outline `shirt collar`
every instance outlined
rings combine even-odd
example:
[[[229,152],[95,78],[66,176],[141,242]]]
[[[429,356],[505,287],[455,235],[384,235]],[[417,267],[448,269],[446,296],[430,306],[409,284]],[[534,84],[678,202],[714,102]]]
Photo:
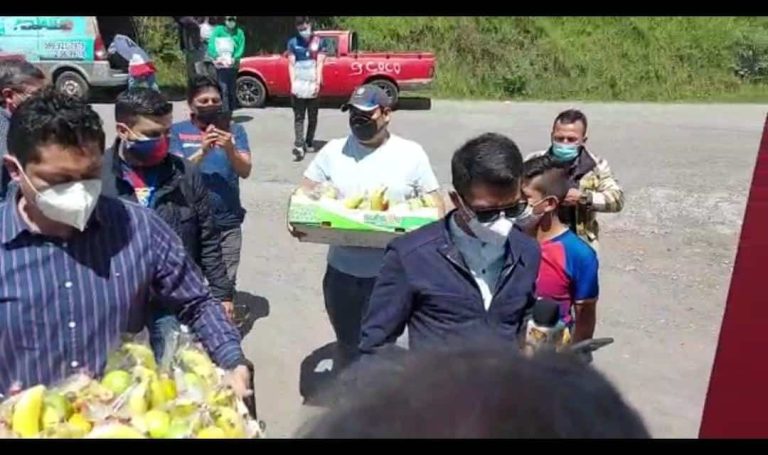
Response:
[[[468,234],[460,228],[455,219],[455,214],[450,217],[449,226],[450,233],[457,247],[463,255],[467,255],[476,258],[481,258],[485,260],[491,257],[502,258],[509,250],[509,240],[501,245],[495,245],[484,242],[475,237]],[[483,254],[483,247],[487,253]]]

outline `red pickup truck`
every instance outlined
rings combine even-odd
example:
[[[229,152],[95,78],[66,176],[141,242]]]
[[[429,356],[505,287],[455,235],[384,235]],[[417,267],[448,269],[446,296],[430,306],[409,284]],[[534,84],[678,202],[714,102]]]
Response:
[[[397,101],[400,91],[410,91],[426,88],[432,82],[435,72],[435,57],[433,53],[423,52],[401,52],[393,53],[359,52],[357,48],[357,34],[352,31],[317,31],[316,35],[321,39],[327,50],[323,73],[323,84],[320,91],[320,98],[349,97],[355,88],[365,83],[375,83],[385,90],[394,105]],[[264,55],[243,58],[240,63],[236,87],[237,98],[242,107],[262,107],[269,97],[290,97],[291,93],[288,68],[288,52],[282,54]]]

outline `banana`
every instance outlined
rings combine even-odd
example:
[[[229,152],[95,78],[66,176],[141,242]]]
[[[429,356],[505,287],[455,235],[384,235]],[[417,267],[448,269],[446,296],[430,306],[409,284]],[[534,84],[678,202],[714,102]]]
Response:
[[[69,424],[74,435],[73,437],[78,437],[82,438],[91,431],[92,427],[91,423],[80,413],[75,413],[69,418],[67,423]]]
[[[214,406],[233,407],[235,404],[235,396],[234,392],[231,388],[227,387],[221,387],[216,390],[212,393],[208,402],[209,405]]]
[[[96,427],[84,438],[89,439],[146,439],[146,437],[140,432],[132,427],[131,426],[119,423],[108,423]]]
[[[356,194],[356,195],[346,198],[344,202],[344,206],[348,209],[358,209],[361,205],[365,199],[365,194]]]
[[[370,198],[371,210],[376,211],[384,211],[388,210],[389,202],[386,197],[387,187],[386,186],[375,189],[372,193]]]
[[[214,416],[216,416],[216,426],[222,429],[228,438],[246,438],[245,425],[241,416],[234,409],[226,407],[219,407],[214,410]]]
[[[330,185],[325,188],[325,189],[320,197],[334,200],[338,198],[338,192],[336,188],[336,187]]]
[[[214,365],[207,355],[195,349],[184,349],[179,352],[179,358],[185,370],[196,374],[208,384],[214,384],[216,381],[216,370]]]
[[[140,365],[148,368],[152,370],[156,370],[157,366],[153,352],[149,347],[142,344],[131,342],[127,342],[122,345],[121,349],[127,353],[133,358],[137,365]]]
[[[221,428],[214,426],[210,426],[200,430],[195,436],[200,439],[223,439],[227,437],[225,432]]]
[[[174,417],[171,421],[170,427],[168,433],[166,434],[166,438],[171,439],[181,439],[190,437],[193,434],[191,422],[187,419],[180,418]]]
[[[159,379],[160,385],[162,389],[165,396],[166,401],[170,401],[176,399],[177,395],[177,388],[175,382],[166,374],[162,374]]]
[[[43,401],[46,388],[44,385],[37,385],[21,393],[23,394],[15,405],[12,420],[12,430],[25,438],[29,438],[37,436],[40,432],[40,427],[41,415],[43,407]]]
[[[128,401],[128,411],[131,416],[142,415],[148,411],[149,407],[149,390],[148,381],[142,380],[129,392]]]
[[[42,428],[45,430],[49,430],[58,426],[61,421],[64,420],[64,416],[56,409],[48,406],[44,406],[41,419]]]
[[[424,207],[429,208],[433,208],[437,207],[437,206],[433,197],[429,195],[425,194],[420,196],[420,200],[423,206]]]

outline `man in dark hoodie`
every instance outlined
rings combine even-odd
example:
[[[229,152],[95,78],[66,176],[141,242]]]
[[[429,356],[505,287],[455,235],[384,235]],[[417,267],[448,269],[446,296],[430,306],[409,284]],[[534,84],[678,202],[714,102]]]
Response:
[[[172,105],[165,96],[156,91],[144,88],[137,88],[125,92],[118,96],[115,107],[117,138],[114,145],[106,151],[102,170],[103,194],[133,201],[153,209],[179,235],[189,254],[202,270],[214,297],[221,301],[228,316],[232,319],[234,287],[227,276],[221,250],[220,236],[212,217],[208,197],[209,193],[196,167],[187,161],[169,153],[169,132],[172,120]],[[166,337],[178,324],[174,314],[156,310],[148,322],[151,343],[157,358],[162,357]]]

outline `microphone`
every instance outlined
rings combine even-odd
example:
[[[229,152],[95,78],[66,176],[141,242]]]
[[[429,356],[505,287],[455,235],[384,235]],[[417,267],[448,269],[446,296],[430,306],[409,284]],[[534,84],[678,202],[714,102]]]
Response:
[[[565,326],[560,317],[560,304],[554,300],[548,299],[540,299],[533,305],[532,318],[527,322],[526,337],[526,345],[531,347],[534,351],[544,349],[558,349],[563,343]]]

